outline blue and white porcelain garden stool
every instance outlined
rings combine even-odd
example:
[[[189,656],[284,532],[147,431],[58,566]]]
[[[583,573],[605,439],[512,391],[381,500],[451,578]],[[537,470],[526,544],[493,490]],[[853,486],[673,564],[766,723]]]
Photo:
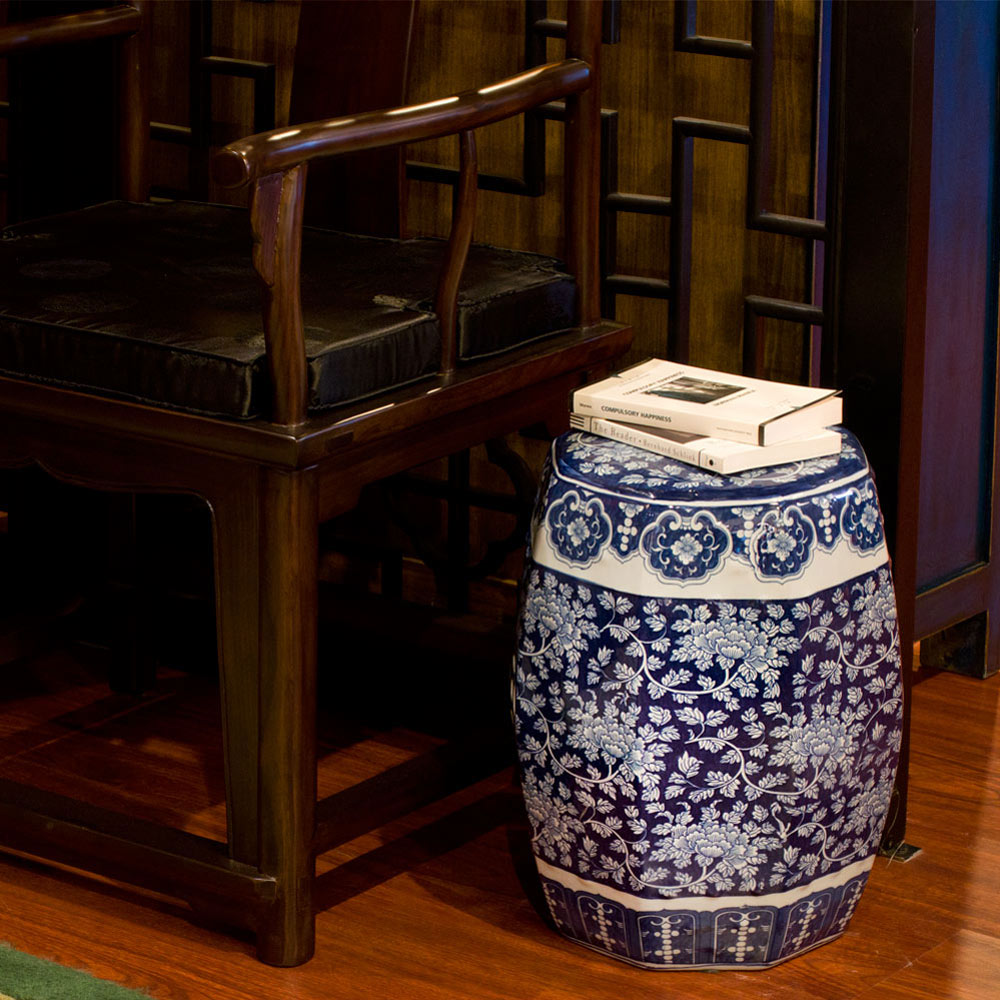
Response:
[[[889,806],[901,737],[902,690],[895,604],[878,502],[865,456],[855,439],[845,432],[841,455],[722,477],[619,443],[573,431],[554,442],[535,520],[520,614],[515,694],[521,774],[538,870],[553,918],[561,931],[581,944],[651,969],[768,967],[831,940],[845,930],[871,869]]]

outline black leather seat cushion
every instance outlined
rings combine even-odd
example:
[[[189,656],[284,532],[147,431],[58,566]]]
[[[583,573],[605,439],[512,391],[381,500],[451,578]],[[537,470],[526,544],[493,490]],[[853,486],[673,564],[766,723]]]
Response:
[[[268,415],[270,395],[264,345],[260,287],[251,265],[251,239],[248,215],[243,209],[187,203],[142,204],[114,202],[9,228],[0,245],[0,372],[191,411],[242,419]],[[308,229],[303,240],[302,293],[312,411],[330,407],[411,382],[436,371],[440,358],[439,325],[431,310],[444,243],[439,240],[386,240]],[[465,360],[505,350],[574,324],[574,282],[548,258],[478,246],[471,249],[460,294],[459,351]]]

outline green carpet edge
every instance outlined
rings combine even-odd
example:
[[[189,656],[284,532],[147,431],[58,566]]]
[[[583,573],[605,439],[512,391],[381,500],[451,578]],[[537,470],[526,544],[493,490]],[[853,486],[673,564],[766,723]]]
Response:
[[[15,1000],[150,1000],[149,994],[141,990],[127,988],[105,980],[98,979],[87,973],[21,952],[6,943],[0,943],[0,994],[6,994]]]

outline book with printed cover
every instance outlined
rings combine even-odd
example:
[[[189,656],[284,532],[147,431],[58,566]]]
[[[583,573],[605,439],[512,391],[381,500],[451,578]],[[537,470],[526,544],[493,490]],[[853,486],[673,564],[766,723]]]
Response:
[[[811,436],[842,421],[842,399],[836,391],[738,376],[654,358],[573,392],[572,411],[580,415],[707,436],[767,447],[798,437]]]
[[[837,430],[828,429],[809,436],[791,439],[774,445],[761,446],[701,435],[614,421],[573,413],[569,419],[572,427],[663,455],[719,474],[733,474],[748,470],[838,454],[841,449],[841,435]]]

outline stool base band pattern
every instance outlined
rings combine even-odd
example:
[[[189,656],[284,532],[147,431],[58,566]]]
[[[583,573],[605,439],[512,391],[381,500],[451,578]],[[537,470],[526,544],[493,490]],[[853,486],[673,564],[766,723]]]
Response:
[[[539,872],[546,901],[558,929],[577,943],[650,970],[742,969],[766,969],[835,939],[844,932],[867,881],[873,858],[794,891],[752,900],[739,897],[709,897],[681,900],[641,900],[595,883],[589,883],[538,861]]]

